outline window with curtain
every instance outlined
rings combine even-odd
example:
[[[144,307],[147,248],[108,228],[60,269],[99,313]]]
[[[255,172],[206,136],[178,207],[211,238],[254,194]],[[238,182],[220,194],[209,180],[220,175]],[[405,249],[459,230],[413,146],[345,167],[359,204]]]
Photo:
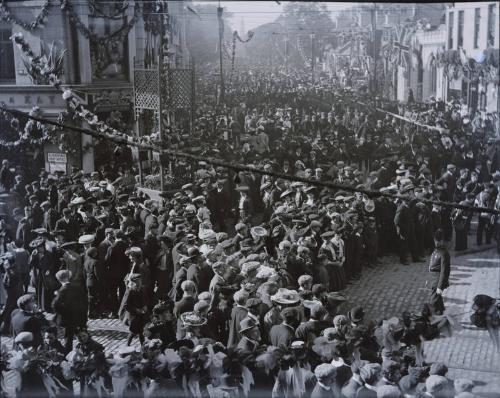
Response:
[[[14,49],[12,41],[9,39],[12,33],[10,28],[0,26],[0,82],[5,83],[11,83],[15,82],[16,75],[15,70]]]
[[[464,25],[464,11],[459,11],[458,16],[458,35],[457,44],[458,48],[463,47],[463,43],[464,35],[463,37]]]
[[[479,48],[479,40],[480,20],[480,8],[475,8],[474,23],[474,47],[475,49]]]

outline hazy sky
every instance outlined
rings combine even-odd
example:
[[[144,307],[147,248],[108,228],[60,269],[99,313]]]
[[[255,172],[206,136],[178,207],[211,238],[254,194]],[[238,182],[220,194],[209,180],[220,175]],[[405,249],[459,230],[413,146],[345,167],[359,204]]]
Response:
[[[271,22],[277,18],[280,14],[284,5],[289,2],[280,0],[281,6],[275,1],[220,1],[221,6],[226,10],[234,14],[232,21],[232,27],[237,30],[241,30],[241,22],[243,19],[245,32],[260,25]],[[332,17],[341,9],[349,8],[353,3],[338,3],[326,2],[328,9],[333,12]],[[212,1],[194,0],[193,4],[209,4],[218,5],[219,1]]]

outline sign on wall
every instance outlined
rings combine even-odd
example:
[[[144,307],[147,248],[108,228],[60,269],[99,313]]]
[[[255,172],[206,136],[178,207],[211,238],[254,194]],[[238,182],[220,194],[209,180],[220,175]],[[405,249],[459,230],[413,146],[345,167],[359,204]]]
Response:
[[[62,171],[62,172],[66,173],[67,167],[67,156],[65,153],[49,152],[47,154],[47,160],[49,168],[49,173],[53,174],[53,173]]]

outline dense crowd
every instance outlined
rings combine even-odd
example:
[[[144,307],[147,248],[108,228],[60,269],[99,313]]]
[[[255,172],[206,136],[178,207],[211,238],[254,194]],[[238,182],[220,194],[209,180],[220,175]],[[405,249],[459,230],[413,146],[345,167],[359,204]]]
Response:
[[[7,160],[0,171],[0,253],[2,257],[2,334],[14,336],[14,347],[2,347],[1,371],[12,370],[17,374],[15,392],[23,398],[47,390],[51,396],[72,395],[75,380],[83,395],[224,397],[251,396],[298,397],[471,397],[472,381],[448,379],[446,365],[426,363],[422,342],[451,333],[457,321],[446,312],[442,296],[449,283],[450,263],[449,243],[453,239],[456,251],[466,250],[472,217],[477,217],[476,244],[500,242],[498,216],[429,203],[429,199],[500,210],[500,156],[496,115],[466,113],[459,102],[444,103],[433,99],[427,103],[393,106],[392,112],[441,129],[429,130],[359,104],[360,94],[333,87],[325,78],[313,83],[298,73],[283,78],[256,72],[238,74],[228,92],[233,106],[220,111],[208,105],[200,109],[192,135],[172,130],[169,140],[178,149],[207,157],[205,162],[171,158],[171,168],[180,189],[162,192],[160,201],[149,199],[139,187],[134,169],[104,166],[89,175],[75,168],[69,174],[41,172],[38,180],[30,182],[12,172]],[[421,311],[375,322],[365,320],[363,307],[344,308],[346,285],[389,254],[398,254],[402,267],[430,256],[428,281],[432,290]],[[118,316],[129,329],[128,343],[112,356],[87,330],[88,319]],[[371,195],[317,185],[211,165],[210,157],[275,172],[372,191]],[[476,323],[489,330],[495,349],[499,349],[498,329],[500,322],[497,299],[480,295],[475,299]],[[404,197],[376,196],[376,192]]]

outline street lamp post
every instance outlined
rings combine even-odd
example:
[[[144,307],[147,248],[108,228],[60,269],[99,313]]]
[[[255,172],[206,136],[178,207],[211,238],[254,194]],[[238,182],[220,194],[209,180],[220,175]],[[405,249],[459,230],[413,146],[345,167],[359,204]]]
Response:
[[[314,82],[315,78],[315,33],[313,33],[310,35],[311,41],[311,68],[312,82]]]
[[[223,11],[223,7],[218,6],[217,11],[218,20],[219,28],[219,51],[220,73],[220,96],[219,105],[223,106],[225,99],[224,100],[225,95],[225,91],[223,71],[223,59],[222,50],[224,30],[223,17],[222,19]]]

